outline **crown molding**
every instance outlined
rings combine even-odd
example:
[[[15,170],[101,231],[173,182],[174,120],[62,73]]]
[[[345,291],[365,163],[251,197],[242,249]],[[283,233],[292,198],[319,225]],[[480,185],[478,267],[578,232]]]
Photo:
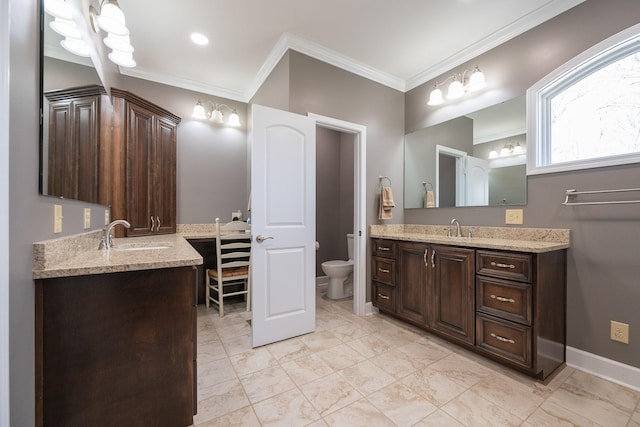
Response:
[[[448,58],[408,79],[405,86],[405,91],[411,90],[437,77],[462,64],[471,60],[535,27],[568,10],[584,2],[586,0],[558,0],[550,2],[500,30],[482,39]]]

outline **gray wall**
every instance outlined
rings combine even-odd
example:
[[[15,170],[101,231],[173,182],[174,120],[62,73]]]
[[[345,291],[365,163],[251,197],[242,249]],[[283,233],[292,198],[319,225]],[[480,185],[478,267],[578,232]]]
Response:
[[[568,346],[640,368],[640,311],[636,308],[640,297],[638,282],[640,271],[638,244],[640,240],[639,212],[637,205],[623,205],[572,207],[561,206],[565,190],[573,188],[589,190],[637,187],[640,180],[640,164],[528,177],[528,200],[524,212],[524,227],[571,228],[571,248],[568,252],[567,290],[568,294],[567,321]],[[575,8],[472,60],[466,65],[479,64],[489,82],[496,82],[484,92],[463,102],[439,109],[425,106],[432,83],[427,83],[406,94],[406,126],[408,132],[521,94],[534,83],[565,62],[600,41],[638,22],[640,2],[633,0],[622,0],[612,3],[602,0],[588,0]],[[405,210],[405,223],[447,224],[454,216],[466,225],[504,226],[505,208],[475,208],[425,209]],[[630,345],[609,341],[609,323],[612,319],[630,324]]]

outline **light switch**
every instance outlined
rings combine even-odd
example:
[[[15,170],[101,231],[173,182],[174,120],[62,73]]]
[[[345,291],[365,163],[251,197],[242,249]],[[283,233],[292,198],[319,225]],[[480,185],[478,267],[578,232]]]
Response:
[[[91,208],[84,208],[84,229],[89,229],[91,226]]]
[[[515,224],[519,225],[523,224],[523,210],[521,209],[506,209],[505,222],[507,224]]]
[[[54,233],[61,233],[62,231],[62,222],[63,218],[62,213],[62,206],[58,204],[54,205]]]

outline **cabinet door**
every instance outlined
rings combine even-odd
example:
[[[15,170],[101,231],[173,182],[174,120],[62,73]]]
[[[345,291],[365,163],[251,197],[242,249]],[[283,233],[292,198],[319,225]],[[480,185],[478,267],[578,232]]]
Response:
[[[155,227],[154,231],[157,233],[176,233],[176,127],[175,123],[160,117],[156,117],[154,125],[154,182],[151,190],[153,195],[153,211],[152,213],[155,217]]]
[[[475,250],[470,249],[441,246],[432,246],[435,252],[434,261],[432,310],[433,314],[431,324],[431,328],[458,341],[475,344],[474,312],[474,278],[475,274],[474,261]]]
[[[429,245],[414,243],[402,243],[398,245],[398,280],[396,294],[396,314],[405,319],[426,326],[429,324],[429,307],[428,270],[425,261]]]
[[[151,234],[153,224],[151,218],[153,214],[153,170],[154,158],[153,135],[153,114],[147,110],[134,104],[127,103],[126,167],[126,190],[127,210],[126,219],[131,223],[131,227],[127,232],[128,236]]]

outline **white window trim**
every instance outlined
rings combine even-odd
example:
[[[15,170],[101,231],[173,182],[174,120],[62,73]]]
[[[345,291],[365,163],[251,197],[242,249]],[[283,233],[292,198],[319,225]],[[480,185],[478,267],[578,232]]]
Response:
[[[543,164],[550,156],[551,141],[550,112],[550,101],[553,96],[578,80],[601,68],[605,65],[637,51],[640,43],[640,23],[629,28],[597,44],[561,66],[543,78],[527,90],[527,175],[533,175],[635,163],[640,163],[640,153],[628,154],[552,164]]]

